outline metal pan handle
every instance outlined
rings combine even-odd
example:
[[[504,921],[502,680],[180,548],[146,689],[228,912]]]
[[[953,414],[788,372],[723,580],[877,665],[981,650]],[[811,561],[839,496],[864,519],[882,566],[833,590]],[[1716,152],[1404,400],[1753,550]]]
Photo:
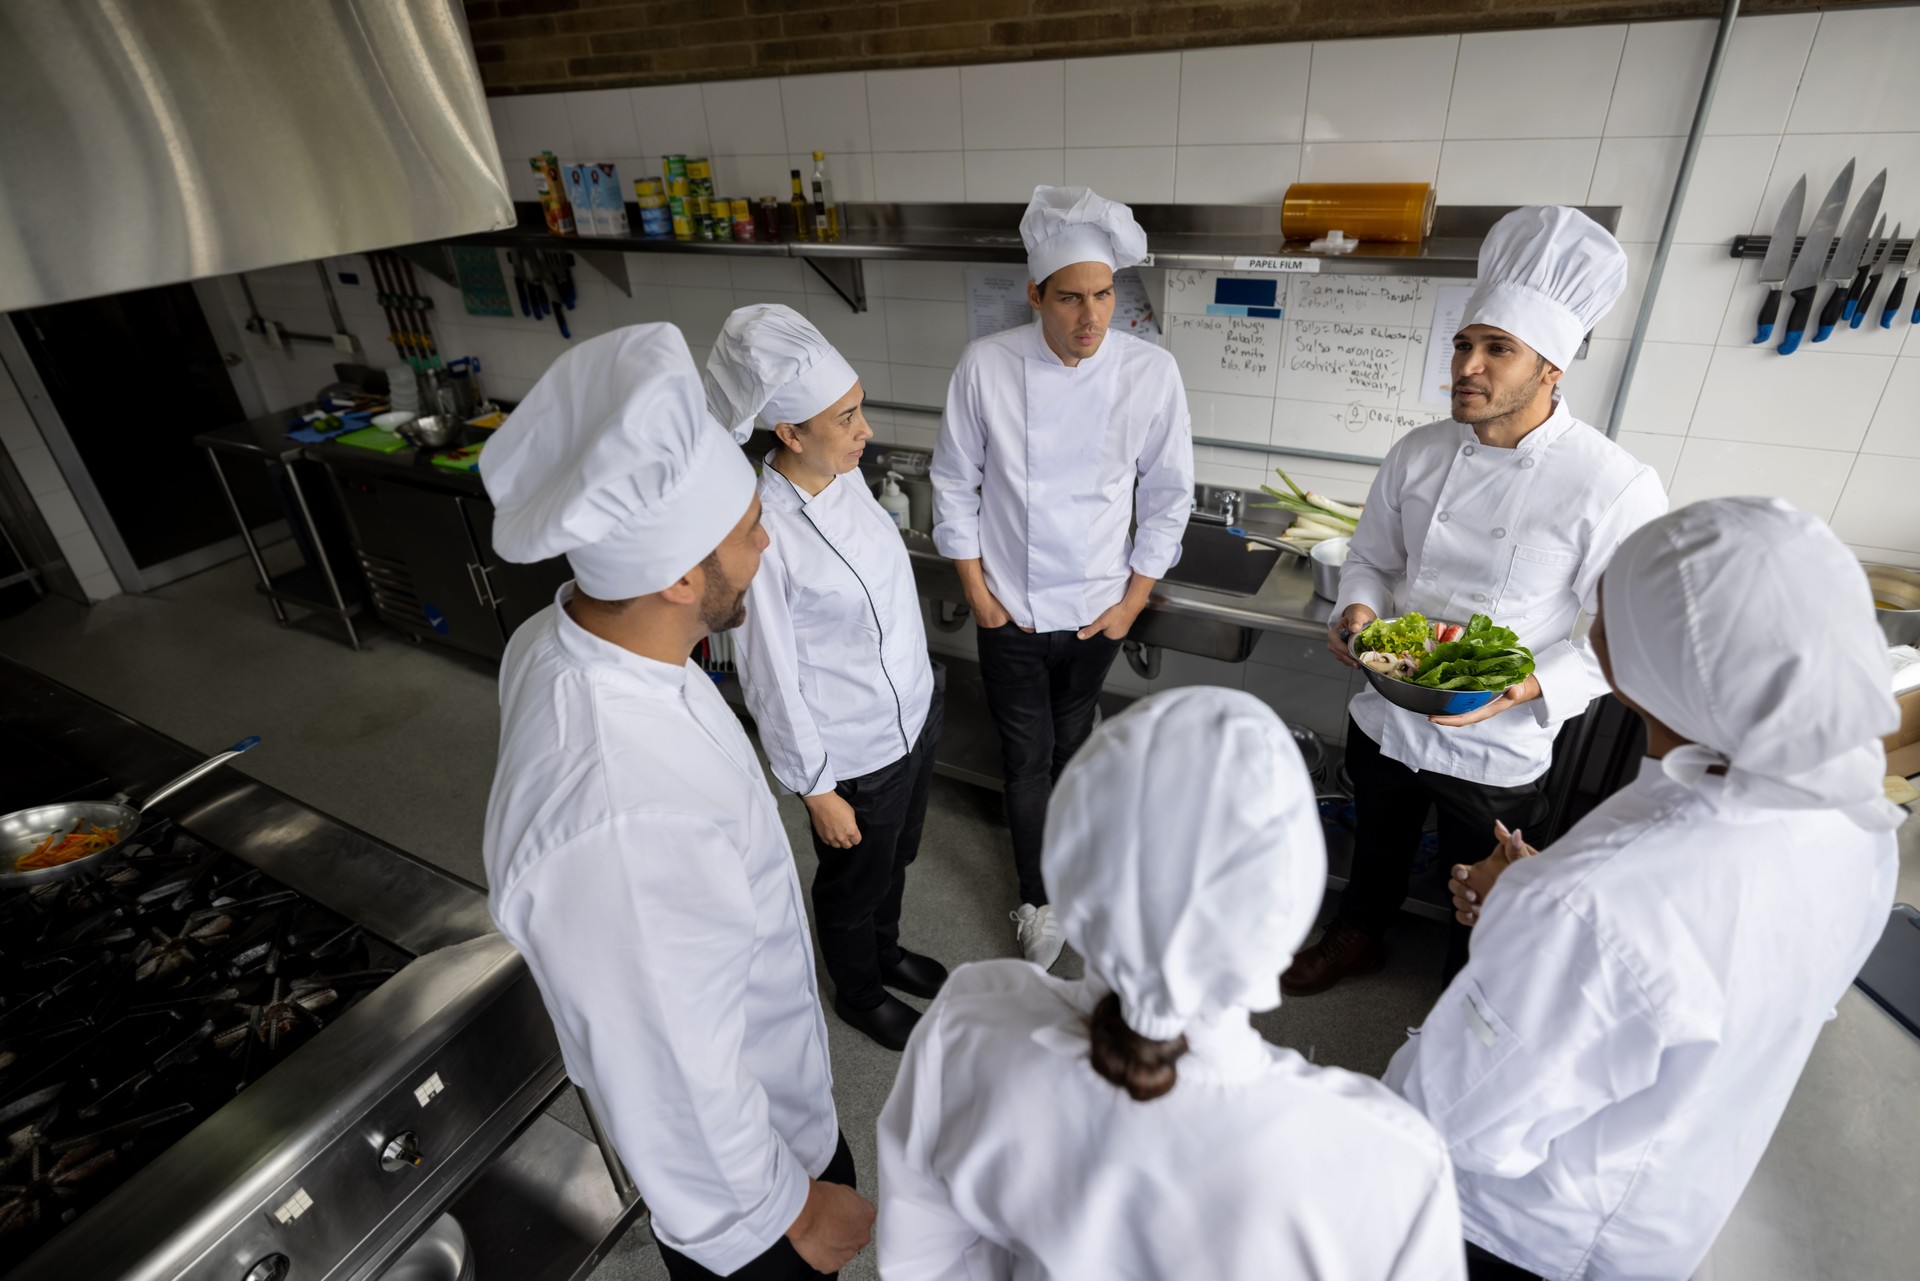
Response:
[[[251,736],[238,742],[228,749],[213,756],[160,787],[137,807],[143,813],[154,804],[180,790],[229,760],[251,749],[260,742],[259,736]]]

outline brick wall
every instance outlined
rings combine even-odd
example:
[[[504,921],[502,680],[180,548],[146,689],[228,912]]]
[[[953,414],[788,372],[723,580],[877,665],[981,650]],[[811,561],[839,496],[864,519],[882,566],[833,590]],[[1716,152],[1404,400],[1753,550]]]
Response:
[[[1718,15],[1719,0],[1217,0],[1205,4],[1176,0],[744,0],[464,0],[486,89],[494,95],[540,92],[563,88],[616,87],[881,68],[960,64],[1250,43],[1572,25]],[[1757,0],[1743,5],[1743,14],[1846,8],[1873,0],[1806,3],[1801,0]]]

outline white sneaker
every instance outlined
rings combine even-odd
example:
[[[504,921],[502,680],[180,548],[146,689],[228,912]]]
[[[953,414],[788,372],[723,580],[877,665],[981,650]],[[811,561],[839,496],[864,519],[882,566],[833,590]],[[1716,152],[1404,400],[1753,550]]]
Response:
[[[1045,970],[1050,970],[1062,953],[1064,942],[1060,927],[1051,910],[1051,905],[1022,904],[1020,908],[1009,915],[1016,923],[1016,937],[1026,960]]]

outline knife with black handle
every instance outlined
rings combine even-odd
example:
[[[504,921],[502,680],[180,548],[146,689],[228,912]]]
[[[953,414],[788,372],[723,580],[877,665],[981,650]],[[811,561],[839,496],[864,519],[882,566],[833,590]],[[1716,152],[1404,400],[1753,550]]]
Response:
[[[1910,243],[1902,265],[1898,269],[1898,274],[1891,293],[1882,312],[1879,323],[1881,328],[1890,329],[1900,309],[1908,278],[1920,267],[1920,230],[1915,235]],[[1916,323],[1920,323],[1920,307],[1916,307]]]
[[[1857,289],[1864,286],[1864,266],[1860,259],[1881,200],[1887,172],[1884,168],[1869,185],[1850,217],[1839,243],[1827,265],[1827,276],[1836,283],[1821,314],[1814,342],[1825,342],[1844,313],[1845,304],[1857,300]]]
[[[1791,190],[1776,219],[1759,275],[1760,282],[1770,287],[1758,315],[1755,345],[1770,341],[1778,313],[1782,295],[1782,284],[1789,273],[1789,266],[1794,256],[1794,243],[1805,201],[1806,179],[1804,174]]]
[[[1848,323],[1852,322],[1857,313],[1872,266],[1876,247],[1882,240],[1886,225],[1886,216],[1881,213],[1878,223],[1862,245],[1856,272],[1848,290],[1842,312],[1842,319]]]
[[[1805,241],[1794,259],[1783,288],[1784,294],[1793,301],[1779,352],[1784,355],[1796,351],[1805,332],[1825,260],[1826,247],[1830,243],[1849,195],[1855,167],[1855,161],[1850,159],[1832,185],[1818,209]]]
[[[1870,313],[1873,302],[1877,294],[1901,230],[1900,224],[1896,223],[1892,232],[1881,244],[1865,287],[1849,323],[1851,328],[1859,328]]]

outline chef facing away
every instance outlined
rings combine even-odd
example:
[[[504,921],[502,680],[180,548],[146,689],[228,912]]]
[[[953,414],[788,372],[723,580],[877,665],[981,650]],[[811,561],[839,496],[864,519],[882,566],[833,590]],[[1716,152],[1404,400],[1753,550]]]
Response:
[[[732,313],[709,356],[705,382],[712,413],[743,442],[757,421],[775,433],[776,444],[763,461],[758,489],[769,543],[747,594],[747,617],[739,631],[738,666],[746,702],[776,778],[806,804],[818,866],[812,894],[821,950],[839,1017],[889,1049],[902,1049],[920,1013],[887,988],[930,999],[948,976],[944,965],[899,945],[900,921],[907,871],[918,853],[942,716],[913,573],[898,528],[864,481],[858,462],[872,431],[863,414],[864,389],[852,368],[810,322],[787,306],[761,303]]]
[[[502,738],[483,841],[493,918],[528,961],[556,1030],[570,1077],[582,1087],[645,1199],[670,1277],[807,1277],[836,1269],[867,1243],[873,1209],[854,1189],[854,1162],[839,1129],[807,925],[789,843],[750,740],[712,682],[687,656],[704,634],[736,626],[766,541],[753,471],[735,442],[709,417],[700,377],[678,329],[661,324],[629,327],[581,342],[559,358],[489,445],[484,481],[496,508],[495,551],[520,564],[565,554],[576,578],[513,635],[501,671]]]
[[[1455,868],[1457,904],[1472,925],[1471,959],[1394,1059],[1385,1079],[1432,1119],[1453,1155],[1475,1278],[1538,1275],[1569,1281],[1682,1281],[1693,1274],[1733,1209],[1768,1144],[1822,1027],[1883,932],[1899,865],[1894,831],[1906,814],[1884,799],[1881,736],[1897,724],[1883,644],[1862,567],[1824,522],[1771,498],[1699,502],[1645,525],[1623,543],[1603,577],[1592,645],[1615,694],[1646,723],[1648,751],[1638,778],[1537,855],[1511,841],[1483,865]]]
[[[1264,703],[1243,691],[1201,687],[1154,694],[1101,725],[1062,776],[1048,813],[1044,867],[1068,938],[1087,963],[1083,981],[1057,980],[1025,960],[993,960],[959,967],[916,1030],[880,1122],[879,1271],[889,1281],[1038,1281],[1049,1279],[1260,1281],[1452,1281],[1465,1275],[1452,1169],[1434,1130],[1375,1079],[1312,1063],[1261,1038],[1249,1015],[1278,1005],[1277,974],[1312,924],[1324,888],[1326,860],[1312,783],[1287,728]]]
[[[1612,236],[1576,209],[1527,206],[1501,217],[1482,244],[1478,282],[1453,341],[1452,418],[1416,429],[1389,449],[1351,542],[1326,643],[1342,664],[1355,666],[1347,644],[1375,618],[1417,612],[1431,620],[1466,623],[1477,613],[1514,632],[1535,657],[1536,671],[1482,708],[1463,715],[1428,718],[1390,704],[1370,687],[1351,702],[1346,751],[1356,814],[1352,868],[1336,919],[1283,977],[1288,994],[1309,995],[1384,964],[1386,933],[1404,898],[1429,809],[1437,812],[1440,857],[1455,864],[1484,854],[1496,822],[1525,833],[1548,816],[1545,782],[1556,732],[1606,689],[1595,658],[1575,637],[1582,611],[1591,612],[1600,575],[1621,539],[1667,508],[1658,474],[1571,412],[1558,387],[1587,334],[1625,289],[1628,259]]]
[[[1115,304],[1114,272],[1146,258],[1147,238],[1127,207],[1085,188],[1037,186],[1019,227],[1027,252],[1034,323],[982,338],[967,347],[954,373],[932,464],[936,547],[954,563],[976,626],[981,679],[1002,750],[1005,801],[1021,902],[1015,914],[1016,937],[1027,959],[1051,967],[1063,947],[1040,862],[1049,791],[1094,724],[1097,698],[1115,657],[1157,582],[1178,559],[1193,495],[1193,457],[1186,394],[1172,354],[1157,345],[1108,328]]]

